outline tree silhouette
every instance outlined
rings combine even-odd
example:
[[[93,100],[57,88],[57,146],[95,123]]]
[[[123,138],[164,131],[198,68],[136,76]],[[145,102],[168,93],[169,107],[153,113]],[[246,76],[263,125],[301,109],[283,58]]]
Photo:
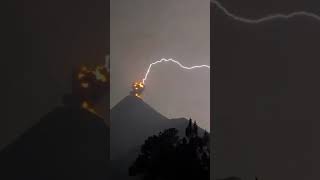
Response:
[[[194,136],[198,136],[198,127],[196,122],[194,122],[193,125],[192,129]]]
[[[190,138],[192,133],[192,120],[190,117],[188,125],[185,131],[185,133],[186,137]]]
[[[178,135],[178,131],[174,128],[167,129],[157,135],[149,137],[141,147],[141,152],[133,164],[129,169],[129,175],[134,176],[141,176],[145,180],[165,179],[163,180],[184,179],[186,180],[191,179],[209,179],[210,161],[210,148],[209,144],[210,138],[209,133],[205,132],[201,138],[198,134],[198,127],[196,123],[192,123],[192,119],[190,119],[185,132],[186,137],[180,138]]]
[[[241,180],[241,178],[234,176],[230,176],[232,177],[228,177],[223,179],[218,179],[221,180]]]

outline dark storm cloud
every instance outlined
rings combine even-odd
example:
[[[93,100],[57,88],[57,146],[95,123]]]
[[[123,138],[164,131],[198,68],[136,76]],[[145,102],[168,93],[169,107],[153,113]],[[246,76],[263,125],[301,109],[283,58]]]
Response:
[[[214,90],[213,100],[215,105],[214,118],[212,124],[216,139],[216,149],[215,176],[220,177],[236,175],[249,179],[256,175],[264,179],[318,179],[320,175],[316,171],[320,157],[317,153],[320,147],[317,141],[319,134],[317,129],[319,116],[316,106],[320,98],[318,93],[320,89],[318,82],[319,73],[318,69],[319,65],[318,60],[320,56],[318,49],[320,40],[318,33],[320,26],[319,21],[306,17],[298,17],[288,20],[276,20],[254,25],[235,21],[229,17],[225,16],[222,11],[214,7],[211,18],[212,28],[211,54],[212,64],[216,69],[213,74]],[[301,10],[316,13],[319,6],[318,2],[299,3],[288,1],[266,1],[262,2],[252,1],[221,1],[229,10],[243,17],[255,18],[274,13],[288,13]]]
[[[63,94],[70,92],[71,84],[71,74],[73,68],[82,64],[103,64],[105,55],[109,52],[108,37],[109,24],[108,14],[109,6],[108,1],[49,1],[33,0],[29,1],[12,1],[9,10],[5,17],[12,17],[4,27],[9,30],[6,35],[7,52],[3,67],[3,82],[7,82],[2,97],[3,106],[1,114],[0,146],[4,145],[39,120],[39,118],[60,102]]]

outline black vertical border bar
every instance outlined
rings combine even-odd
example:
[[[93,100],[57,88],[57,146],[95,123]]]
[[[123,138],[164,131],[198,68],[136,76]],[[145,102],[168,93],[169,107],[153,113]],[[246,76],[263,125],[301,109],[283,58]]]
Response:
[[[108,57],[105,58],[109,58],[108,61],[105,62],[109,64],[106,64],[109,69],[109,85],[107,89],[107,95],[106,102],[107,100],[106,106],[107,110],[106,111],[106,121],[108,130],[107,133],[107,154],[108,161],[110,161],[110,125],[110,86],[110,81],[111,77],[110,68],[111,55],[110,54],[110,11],[110,0],[106,0],[106,31],[107,29],[106,36],[106,42],[107,48],[106,52]]]
[[[215,97],[214,75],[215,69],[215,65],[213,55],[213,29],[213,13],[214,5],[210,0],[210,137],[210,163],[210,180],[214,180],[214,155],[215,157],[214,151],[215,147],[214,146],[214,138],[215,140],[214,131],[214,126],[215,104],[215,100],[214,102]]]

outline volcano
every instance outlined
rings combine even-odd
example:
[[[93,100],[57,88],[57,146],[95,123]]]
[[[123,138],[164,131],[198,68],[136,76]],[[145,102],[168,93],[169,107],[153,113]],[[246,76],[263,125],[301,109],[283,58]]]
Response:
[[[128,176],[128,168],[137,156],[141,145],[150,136],[157,134],[165,129],[172,128],[178,129],[182,137],[188,124],[188,120],[185,118],[169,119],[159,113],[147,104],[140,98],[133,95],[128,95],[113,108],[110,111],[111,124],[107,125],[100,117],[84,109],[67,105],[56,108],[43,117],[38,124],[28,130],[14,142],[1,151],[0,156],[0,166],[4,177],[12,177],[9,179],[29,179],[40,180],[45,179],[50,180],[63,179],[88,179],[92,180],[113,179],[131,179]],[[110,152],[112,161],[110,162],[109,152]],[[199,129],[200,133],[204,131]]]
[[[168,128],[177,128],[182,136],[184,134],[184,130],[187,126],[188,120],[185,118],[169,119],[159,113],[140,98],[133,95],[128,95],[115,106],[111,110],[111,117],[110,115],[111,122],[110,141],[111,147],[110,151],[111,159],[115,159],[120,158],[128,153],[134,149],[138,149],[139,146],[143,144],[147,137],[157,134],[161,131]]]
[[[109,139],[109,127],[106,126],[103,119],[88,111],[83,109],[69,106],[64,106],[56,108],[43,117],[40,122],[28,130],[15,141],[3,149],[0,154],[0,160],[1,176],[14,180],[24,179],[43,180],[55,180],[59,179],[64,180],[70,179],[97,180],[103,180],[108,178],[109,149],[108,145]]]
[[[138,155],[140,150],[140,147],[149,136],[155,135],[164,130],[170,128],[176,128],[179,132],[179,136],[184,136],[185,130],[188,124],[188,119],[184,118],[169,119],[158,112],[146,103],[140,98],[134,95],[128,95],[112,108],[110,114],[111,125],[110,132],[110,150],[112,179],[121,179],[128,180],[133,178],[128,176],[128,169]],[[205,131],[199,127],[199,133],[201,134]]]

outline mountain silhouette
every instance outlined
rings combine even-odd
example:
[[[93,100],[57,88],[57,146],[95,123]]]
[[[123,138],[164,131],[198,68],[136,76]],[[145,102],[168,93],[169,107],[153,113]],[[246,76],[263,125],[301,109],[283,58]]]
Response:
[[[165,129],[170,128],[177,128],[183,135],[184,130],[187,125],[188,120],[184,118],[169,119],[159,113],[141,99],[135,96],[128,95],[116,105],[111,109],[111,127],[110,138],[111,149],[110,151],[111,155],[111,159],[116,159],[124,155],[143,144],[144,140],[149,136],[156,134]]]
[[[23,179],[44,180],[70,179],[85,180],[100,180],[108,178],[108,159],[109,149],[108,145],[109,135],[109,129],[105,124],[103,119],[83,109],[67,106],[63,106],[55,109],[43,117],[40,122],[26,132],[14,142],[6,147],[0,154],[1,179],[9,179],[18,180]]]
[[[140,147],[149,136],[156,135],[162,131],[169,128],[176,128],[179,132],[179,136],[184,136],[185,130],[188,124],[188,119],[182,118],[170,119],[162,115],[146,103],[140,98],[132,95],[128,95],[112,108],[110,114],[111,125],[110,138],[110,153],[112,170],[112,179],[134,179],[134,177],[128,177],[128,169],[137,157],[140,151]],[[205,131],[199,127],[199,133],[201,134]]]
[[[8,177],[13,180],[27,179],[40,180],[54,180],[75,179],[79,180],[126,179],[132,179],[128,175],[128,169],[139,153],[140,147],[148,137],[159,133],[159,132],[169,128],[176,128],[182,137],[189,122],[186,118],[169,119],[159,113],[147,104],[141,99],[135,96],[129,95],[120,102],[111,110],[110,115],[111,120],[109,128],[102,118],[84,109],[65,103],[65,105],[56,108],[47,114],[34,126],[28,130],[15,141],[9,145],[0,152],[0,166],[1,172],[0,177]],[[110,162],[109,151],[114,160]],[[199,133],[204,132],[200,128]]]

